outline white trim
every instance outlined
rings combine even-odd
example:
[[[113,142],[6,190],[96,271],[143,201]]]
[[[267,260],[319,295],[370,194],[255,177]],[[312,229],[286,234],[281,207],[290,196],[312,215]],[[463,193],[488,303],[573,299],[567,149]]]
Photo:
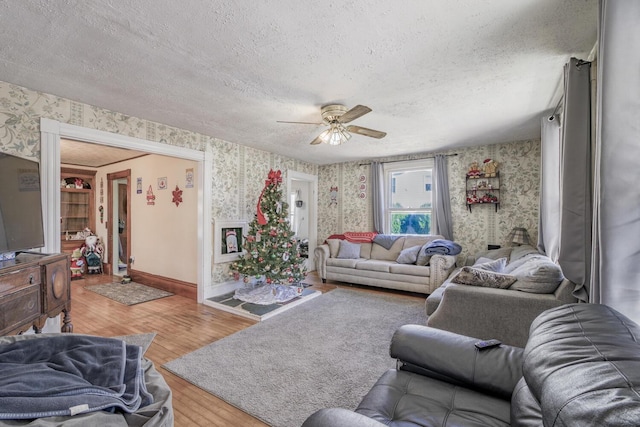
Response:
[[[298,180],[311,183],[312,190],[310,196],[308,213],[309,217],[309,257],[307,260],[307,271],[315,271],[315,265],[313,257],[313,251],[317,244],[318,214],[318,178],[316,175],[306,174],[306,173],[289,170],[287,172],[287,195],[292,192],[292,180]]]
[[[198,208],[198,226],[197,235],[198,243],[197,275],[198,302],[202,303],[205,289],[211,287],[211,264],[212,244],[211,233],[211,189],[213,154],[208,146],[202,151],[160,143],[118,134],[68,124],[45,118],[40,119],[41,140],[41,177],[43,192],[43,211],[45,227],[45,252],[60,252],[60,193],[59,189],[60,175],[60,137],[86,142],[141,151],[149,153],[180,158],[198,162],[199,173]]]

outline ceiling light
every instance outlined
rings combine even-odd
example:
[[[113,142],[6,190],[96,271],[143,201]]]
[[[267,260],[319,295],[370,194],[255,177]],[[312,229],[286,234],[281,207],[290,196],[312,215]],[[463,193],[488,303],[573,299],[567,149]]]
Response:
[[[337,122],[332,122],[330,129],[326,130],[320,134],[319,138],[324,142],[330,145],[339,145],[348,141],[352,137],[349,133],[341,123]]]

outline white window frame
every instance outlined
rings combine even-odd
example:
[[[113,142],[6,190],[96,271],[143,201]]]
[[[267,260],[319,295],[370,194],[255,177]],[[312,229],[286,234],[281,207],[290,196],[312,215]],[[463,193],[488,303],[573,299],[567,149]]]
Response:
[[[391,219],[392,213],[402,212],[411,213],[430,213],[433,220],[433,203],[431,208],[395,208],[391,206],[393,184],[392,179],[392,173],[403,172],[407,172],[423,170],[431,170],[432,180],[432,193],[435,186],[435,174],[433,173],[434,165],[434,159],[426,159],[407,161],[385,163],[383,167],[384,175],[384,192],[385,196],[384,207],[384,216],[385,220],[384,227],[385,233],[391,233]],[[433,221],[431,221],[431,226],[433,226]]]

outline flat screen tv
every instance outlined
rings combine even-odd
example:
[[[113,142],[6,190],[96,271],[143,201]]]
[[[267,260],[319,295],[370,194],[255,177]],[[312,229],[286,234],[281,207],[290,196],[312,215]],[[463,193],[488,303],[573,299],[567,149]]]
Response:
[[[33,161],[0,152],[0,254],[44,247],[44,238],[39,164]]]

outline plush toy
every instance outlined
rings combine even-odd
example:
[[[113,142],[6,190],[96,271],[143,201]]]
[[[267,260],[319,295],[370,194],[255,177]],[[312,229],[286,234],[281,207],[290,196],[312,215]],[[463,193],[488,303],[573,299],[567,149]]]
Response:
[[[89,274],[97,274],[101,273],[102,269],[102,255],[104,248],[98,237],[94,235],[86,236],[85,243],[81,249],[81,254],[86,258],[87,269]]]
[[[475,162],[472,162],[469,168],[467,175],[470,178],[479,178],[482,174],[482,173],[478,165],[478,162],[474,161]]]
[[[84,260],[82,256],[82,252],[81,248],[76,248],[73,252],[71,256],[70,271],[71,269],[71,279],[77,279],[82,278],[82,273],[84,264]]]
[[[491,159],[485,159],[483,163],[484,163],[483,168],[485,177],[495,177],[496,175],[499,164],[495,161]]]

